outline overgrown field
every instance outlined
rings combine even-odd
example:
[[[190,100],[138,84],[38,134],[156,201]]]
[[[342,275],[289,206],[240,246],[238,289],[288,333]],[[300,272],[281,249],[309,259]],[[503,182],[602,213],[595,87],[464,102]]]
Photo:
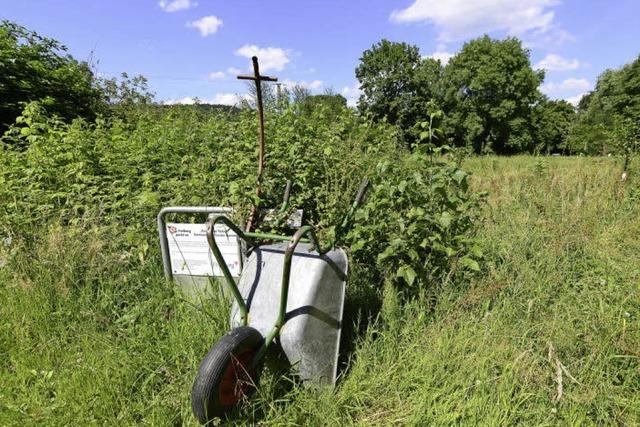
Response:
[[[318,193],[298,192],[298,204],[322,198],[313,220],[322,227],[322,218],[338,216],[348,197],[330,188],[355,188],[361,174],[380,165],[379,160],[396,159],[374,178],[374,193],[360,220],[373,219],[386,200],[404,200],[385,185],[384,172],[392,184],[410,186],[424,179],[418,172],[425,169],[441,176],[424,201],[418,193],[407,193],[438,217],[419,224],[444,247],[442,256],[430,251],[429,267],[448,274],[429,276],[411,259],[378,260],[373,276],[362,260],[371,254],[360,249],[349,285],[340,379],[335,391],[306,389],[289,373],[282,376],[266,372],[256,396],[229,419],[235,424],[300,425],[478,424],[489,425],[640,424],[640,187],[637,179],[619,182],[620,165],[614,158],[488,157],[466,159],[464,169],[471,171],[470,190],[489,193],[478,214],[464,213],[475,201],[459,194],[467,179],[453,166],[434,169],[420,157],[394,155],[389,146],[362,142],[392,138],[384,128],[370,129],[348,119],[336,119],[341,130],[329,132],[313,128],[314,119],[279,130],[272,138],[293,147],[287,156],[313,168],[298,179]],[[171,152],[172,141],[186,136],[197,143],[217,123],[173,122],[170,116],[164,125],[119,133],[92,131],[91,142],[81,128],[59,135],[66,145],[50,152],[32,152],[32,159],[13,158],[31,170],[22,181],[30,194],[16,194],[13,208],[3,206],[4,222],[21,233],[3,242],[0,257],[0,425],[64,425],[107,424],[196,425],[190,411],[189,392],[200,358],[228,326],[226,303],[215,299],[193,304],[163,280],[152,212],[166,202],[203,203],[215,196],[239,204],[251,189],[251,181],[241,178],[253,172],[253,162],[239,159],[225,173],[237,178],[237,188],[230,190],[200,171],[214,169],[221,160],[204,156],[224,140],[210,140],[199,155]],[[231,134],[235,150],[251,151],[254,137],[248,126],[215,131]],[[296,141],[295,135],[314,132],[319,140],[343,140],[346,128],[354,138],[310,152],[308,141]],[[433,210],[443,185],[449,196],[461,198],[453,214]],[[362,229],[354,236],[341,237],[352,246],[376,240],[375,230]],[[389,241],[399,247],[422,235],[384,230]],[[36,129],[32,143],[57,139]],[[396,281],[379,279],[395,269],[401,271]],[[357,151],[364,159],[354,167],[348,154]],[[120,182],[123,168],[141,167],[126,174],[132,182]],[[130,189],[131,194],[111,197],[110,189]],[[14,176],[4,174],[5,184],[22,185]],[[49,190],[65,184],[70,189],[58,194]],[[340,239],[328,226],[324,237]],[[97,171],[110,178],[95,183]],[[113,153],[108,162],[99,161],[108,150]],[[479,224],[473,235],[466,222]],[[459,235],[474,237],[471,243],[458,239]],[[398,292],[399,283],[414,292]],[[402,215],[420,214],[403,207]],[[154,174],[170,176],[164,184]],[[315,172],[332,179],[318,181]],[[345,152],[330,152],[343,144]],[[446,234],[457,226],[461,234]],[[171,154],[183,162],[171,162]],[[52,164],[38,166],[46,158]]]

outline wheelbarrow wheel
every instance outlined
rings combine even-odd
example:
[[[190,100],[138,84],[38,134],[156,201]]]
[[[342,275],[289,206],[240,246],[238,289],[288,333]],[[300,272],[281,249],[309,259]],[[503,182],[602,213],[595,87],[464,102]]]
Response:
[[[232,330],[215,343],[201,363],[191,393],[192,409],[195,416],[203,425],[218,417],[222,417],[239,402],[257,388],[259,368],[253,364],[254,359],[264,340],[261,334],[255,329],[247,326],[243,326]]]

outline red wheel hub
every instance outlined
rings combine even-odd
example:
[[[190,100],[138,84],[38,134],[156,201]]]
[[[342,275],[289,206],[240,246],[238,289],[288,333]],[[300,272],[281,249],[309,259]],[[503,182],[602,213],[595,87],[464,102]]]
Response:
[[[230,406],[234,405],[244,397],[245,397],[254,385],[255,371],[252,367],[254,352],[252,349],[247,349],[236,355],[232,355],[230,362],[223,373],[219,388],[219,401],[224,406]]]

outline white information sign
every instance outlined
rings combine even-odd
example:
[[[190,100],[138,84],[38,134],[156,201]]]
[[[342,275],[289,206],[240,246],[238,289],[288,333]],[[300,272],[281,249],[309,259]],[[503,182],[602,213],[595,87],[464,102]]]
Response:
[[[206,234],[206,226],[202,224],[191,224],[167,223],[167,237],[172,270],[173,274],[200,276],[224,276],[208,245]],[[218,224],[215,228],[214,236],[219,248],[232,276],[239,277],[241,268],[239,242],[235,233],[222,224]]]

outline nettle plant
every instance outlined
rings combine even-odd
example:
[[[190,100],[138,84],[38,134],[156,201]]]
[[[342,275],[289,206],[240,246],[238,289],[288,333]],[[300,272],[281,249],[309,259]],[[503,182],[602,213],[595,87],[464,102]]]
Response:
[[[460,168],[460,157],[447,145],[435,146],[440,132],[434,126],[434,120],[419,124],[423,130],[420,134],[420,142],[413,147],[413,151],[405,156],[380,161],[372,178],[372,187],[366,202],[356,214],[356,226],[347,236],[353,256],[359,260],[373,262],[383,275],[390,279],[405,298],[428,293],[433,294],[452,281],[453,276],[473,274],[481,269],[482,252],[475,235],[479,206],[485,194],[470,192],[468,186],[469,175]]]
[[[441,140],[437,124],[441,116],[434,110],[429,121],[416,125],[417,145],[407,150],[393,125],[369,122],[345,107],[341,110],[321,108],[302,113],[295,104],[267,114],[267,146],[266,169],[260,200],[256,200],[256,139],[254,110],[202,113],[193,108],[151,109],[127,118],[99,119],[92,123],[80,119],[68,124],[47,116],[36,104],[29,104],[18,121],[0,141],[0,237],[38,238],[40,226],[54,220],[63,225],[89,222],[98,227],[116,227],[123,238],[119,240],[128,252],[146,253],[156,240],[154,218],[162,205],[214,205],[234,207],[239,220],[245,218],[251,204],[259,201],[260,207],[277,208],[282,205],[282,195],[287,179],[293,183],[289,209],[304,209],[304,222],[318,228],[321,241],[351,248],[353,260],[375,274],[373,286],[381,283],[377,279],[391,278],[401,290],[411,293],[438,285],[454,274],[478,271],[481,254],[473,237],[479,195],[468,192],[467,175],[460,167],[460,158],[446,146],[436,146]],[[372,181],[369,191],[349,233],[339,227],[364,176]]]

